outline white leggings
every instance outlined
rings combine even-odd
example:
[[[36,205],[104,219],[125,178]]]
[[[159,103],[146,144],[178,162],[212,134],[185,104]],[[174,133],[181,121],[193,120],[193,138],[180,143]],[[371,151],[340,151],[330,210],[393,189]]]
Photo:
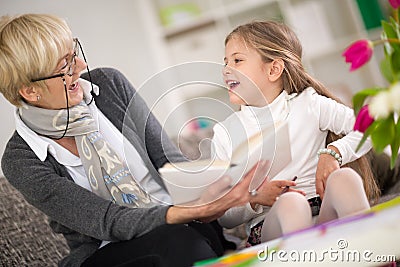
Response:
[[[341,168],[331,173],[328,178],[324,196],[317,222],[322,223],[356,213],[370,208],[369,203],[364,190],[361,177],[353,170],[349,168]],[[261,234],[261,241],[264,242],[277,238],[287,233],[312,226],[313,223],[310,206],[306,198],[301,194],[293,192],[288,192],[280,196],[266,215],[264,221]]]

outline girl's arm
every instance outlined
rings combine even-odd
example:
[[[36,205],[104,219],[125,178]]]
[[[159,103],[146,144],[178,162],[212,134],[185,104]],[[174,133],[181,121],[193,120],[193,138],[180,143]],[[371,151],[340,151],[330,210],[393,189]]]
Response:
[[[313,95],[314,105],[317,109],[317,113],[319,120],[320,129],[332,131],[336,134],[344,134],[344,137],[328,144],[328,147],[337,153],[341,158],[341,164],[346,164],[359,158],[368,152],[372,147],[369,138],[357,153],[356,149],[362,137],[362,133],[353,131],[353,128],[355,121],[354,111],[350,108],[331,99],[314,93]],[[332,172],[340,167],[339,161],[335,159],[332,155],[326,154],[321,154],[319,157],[316,173],[316,191],[323,199],[327,180],[327,179]]]
[[[318,108],[320,127],[321,130],[329,130],[337,134],[345,134],[346,136],[329,144],[331,146],[339,152],[342,158],[342,163],[343,165],[359,158],[367,153],[372,147],[370,139],[368,139],[357,153],[356,149],[363,135],[364,134],[352,130],[355,122],[354,110],[329,98],[319,95],[315,93],[313,96],[315,103]]]

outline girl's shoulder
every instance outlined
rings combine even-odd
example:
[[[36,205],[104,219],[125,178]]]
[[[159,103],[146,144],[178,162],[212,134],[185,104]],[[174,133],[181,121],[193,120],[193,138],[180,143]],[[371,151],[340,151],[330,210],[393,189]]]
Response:
[[[295,102],[300,102],[305,103],[303,102],[310,103],[316,103],[328,101],[333,101],[337,102],[335,100],[320,94],[313,88],[311,87],[309,87],[305,89],[300,93],[297,93],[289,95],[290,98]]]
[[[236,111],[234,112],[222,121],[216,123],[214,127],[219,127],[230,128],[240,122],[241,122],[242,118],[243,118],[244,114],[243,110],[239,110],[241,111]]]
[[[319,95],[313,87],[309,87],[305,89],[302,92],[297,94],[298,97],[301,98],[309,98],[314,97]]]
[[[296,103],[296,102],[300,102],[302,103],[307,102],[311,102],[315,101],[315,99],[321,96],[322,98],[322,96],[318,94],[314,88],[310,87],[308,87],[301,92],[299,93],[293,93],[287,96],[289,101]]]

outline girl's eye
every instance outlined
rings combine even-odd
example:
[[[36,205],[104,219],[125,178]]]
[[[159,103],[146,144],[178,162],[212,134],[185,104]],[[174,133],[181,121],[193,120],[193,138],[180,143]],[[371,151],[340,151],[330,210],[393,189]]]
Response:
[[[237,63],[241,62],[243,60],[239,59],[235,59],[234,62]]]

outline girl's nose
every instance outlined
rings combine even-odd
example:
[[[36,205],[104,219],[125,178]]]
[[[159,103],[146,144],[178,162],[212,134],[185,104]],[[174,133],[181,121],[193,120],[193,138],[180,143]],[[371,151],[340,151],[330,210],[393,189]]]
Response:
[[[224,65],[222,72],[224,75],[231,74],[232,72],[230,67],[226,64],[227,65]]]

